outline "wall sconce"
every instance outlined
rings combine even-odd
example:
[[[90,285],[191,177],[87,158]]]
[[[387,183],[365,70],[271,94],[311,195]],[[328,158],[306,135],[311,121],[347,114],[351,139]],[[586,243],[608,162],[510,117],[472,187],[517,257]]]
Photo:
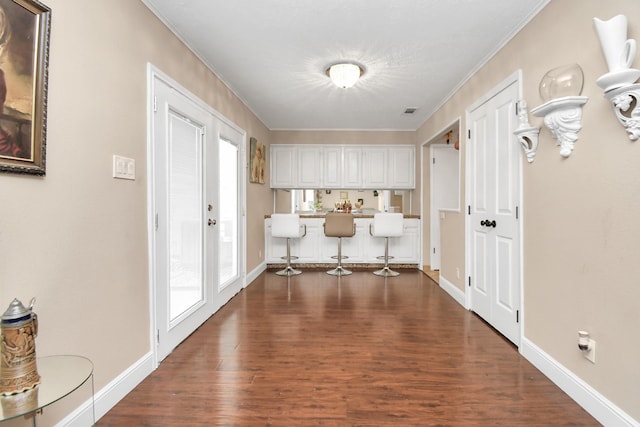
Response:
[[[605,97],[611,101],[617,118],[629,134],[629,140],[636,141],[640,136],[640,84],[635,84],[605,92]]]
[[[581,68],[577,63],[553,69],[546,73],[541,80],[539,88],[540,94],[545,103],[533,109],[532,114],[538,117],[544,117],[544,123],[551,132],[560,147],[560,156],[569,157],[573,150],[578,137],[577,133],[581,130],[582,108],[589,98],[585,96],[579,96],[582,92],[584,76]]]
[[[625,15],[618,15],[606,21],[594,18],[594,25],[600,41],[609,71],[595,81],[604,91],[604,95],[612,104],[617,118],[629,134],[629,138],[634,141],[640,138],[640,85],[634,83],[640,78],[640,70],[631,68],[636,52],[636,40],[627,38],[627,19]]]
[[[519,121],[519,127],[514,132],[527,157],[527,161],[531,163],[533,162],[537,151],[540,128],[538,127],[532,127],[529,123],[527,105],[525,100],[520,100],[516,105]]]

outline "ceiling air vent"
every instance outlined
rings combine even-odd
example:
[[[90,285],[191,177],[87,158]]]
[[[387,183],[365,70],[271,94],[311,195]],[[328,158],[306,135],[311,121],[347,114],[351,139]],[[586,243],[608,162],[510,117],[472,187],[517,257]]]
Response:
[[[406,108],[403,113],[405,115],[413,115],[417,110],[417,108]]]

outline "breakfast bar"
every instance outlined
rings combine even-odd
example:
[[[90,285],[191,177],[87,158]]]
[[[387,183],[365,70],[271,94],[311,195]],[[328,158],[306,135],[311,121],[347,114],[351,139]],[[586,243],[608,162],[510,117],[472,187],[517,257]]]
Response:
[[[324,213],[300,214],[301,223],[306,227],[306,236],[291,241],[291,255],[299,257],[293,262],[298,266],[305,267],[328,267],[336,263],[336,259],[331,257],[336,255],[336,239],[325,236],[323,231]],[[373,221],[373,214],[366,214],[354,213],[356,231],[355,236],[342,240],[342,255],[349,258],[343,260],[343,264],[357,267],[380,267],[385,261],[379,257],[384,256],[384,239],[373,237],[370,233],[370,226]],[[389,245],[389,254],[394,257],[390,262],[397,267],[418,268],[421,259],[420,248],[420,230],[421,224],[419,215],[404,214],[404,225],[402,237],[391,239]],[[284,265],[283,258],[286,254],[286,239],[271,236],[271,215],[265,215],[265,257],[268,268],[275,268]]]

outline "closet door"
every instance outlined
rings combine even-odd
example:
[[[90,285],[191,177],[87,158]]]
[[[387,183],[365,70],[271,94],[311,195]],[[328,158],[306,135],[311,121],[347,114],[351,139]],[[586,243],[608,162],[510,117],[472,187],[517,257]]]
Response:
[[[470,270],[471,308],[515,344],[519,346],[520,338],[519,311],[520,307],[520,244],[518,210],[520,182],[520,149],[513,133],[516,127],[515,107],[518,95],[517,81],[493,95],[489,100],[470,112],[470,140],[468,145],[470,186],[469,190],[470,202],[468,208],[470,237],[467,242],[470,247]]]

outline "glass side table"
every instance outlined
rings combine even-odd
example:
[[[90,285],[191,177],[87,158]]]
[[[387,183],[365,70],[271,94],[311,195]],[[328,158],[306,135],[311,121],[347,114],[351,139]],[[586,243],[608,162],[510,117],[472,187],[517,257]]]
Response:
[[[91,379],[91,391],[93,424],[95,424],[95,412],[93,370],[93,364],[87,357],[72,355],[57,355],[37,358],[37,370],[41,378],[40,384],[30,390],[9,396],[0,396],[0,422],[22,416],[33,417],[33,425],[36,426],[36,415],[42,412],[43,408],[67,396]]]

